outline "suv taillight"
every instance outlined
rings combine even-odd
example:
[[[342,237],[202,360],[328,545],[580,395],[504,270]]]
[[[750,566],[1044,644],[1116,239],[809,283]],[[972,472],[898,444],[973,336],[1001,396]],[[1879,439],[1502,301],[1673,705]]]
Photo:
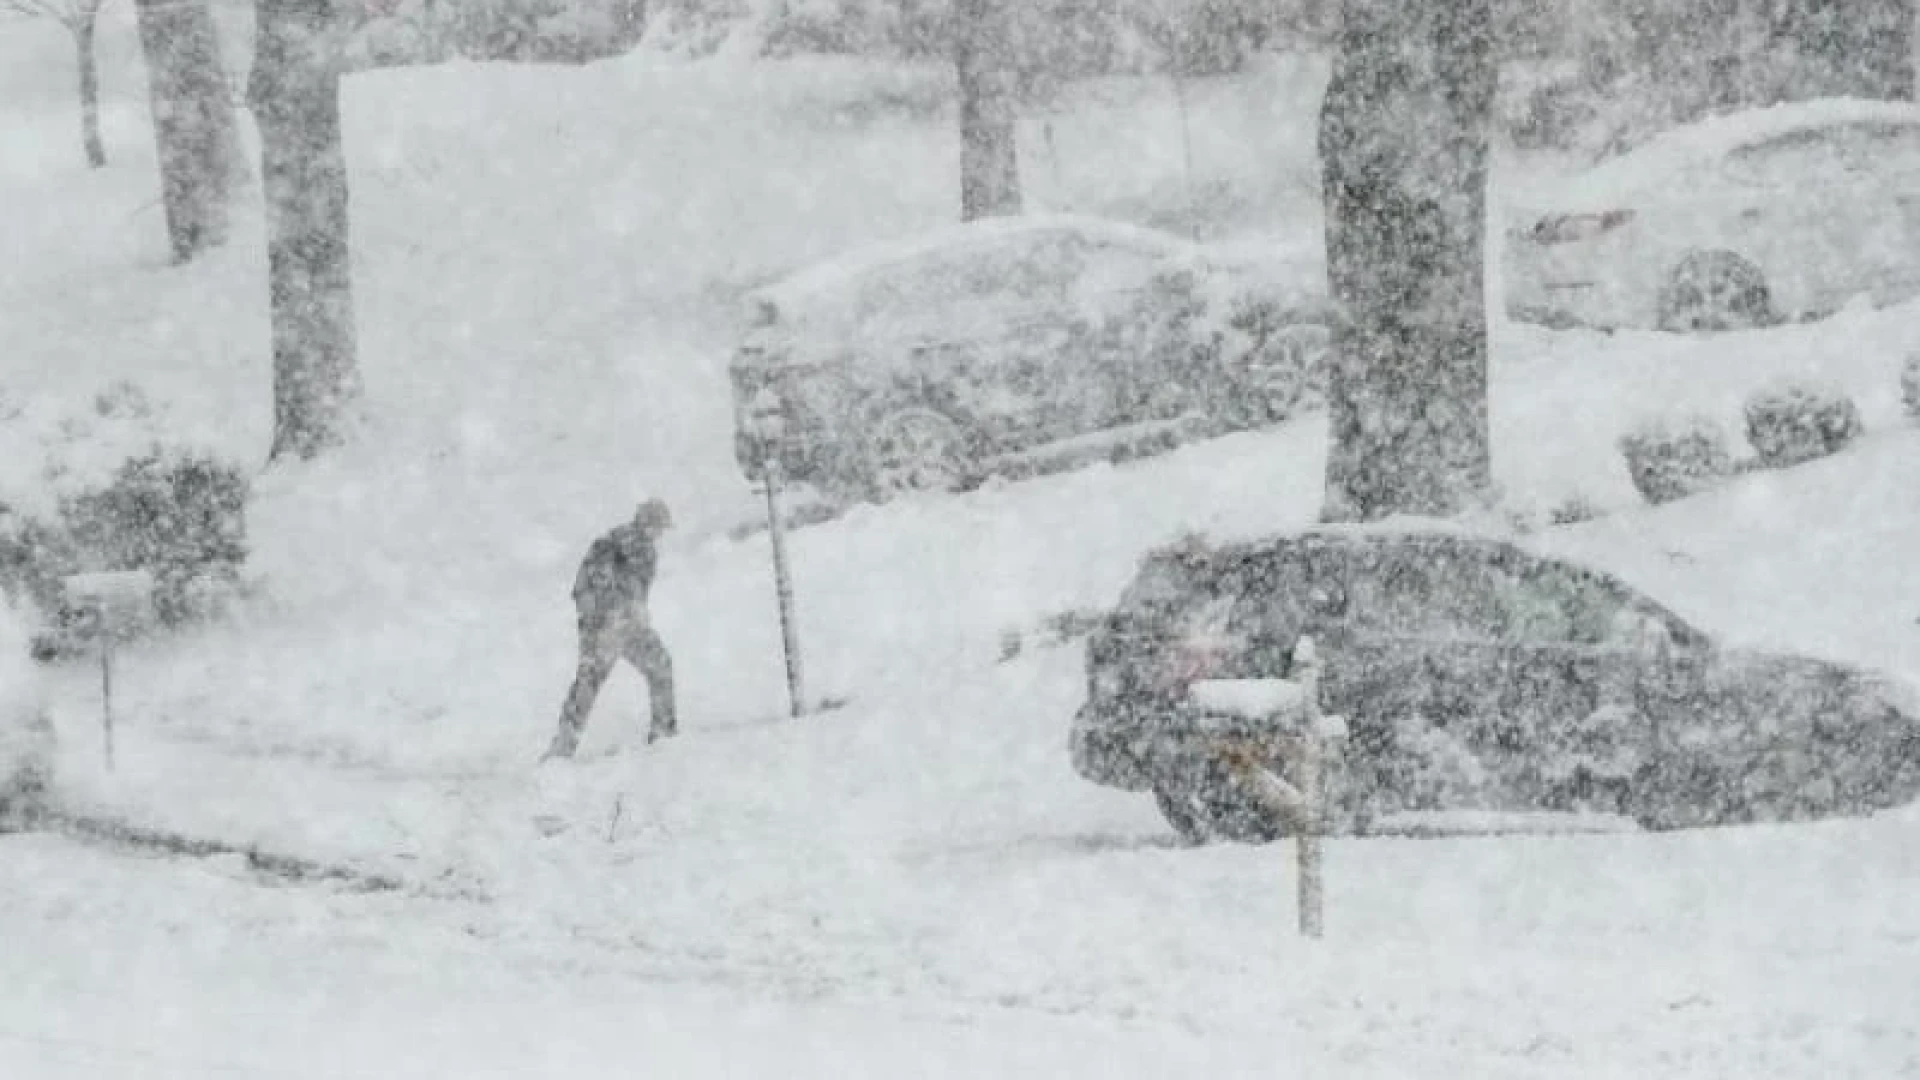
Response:
[[[1192,683],[1209,678],[1218,672],[1235,648],[1235,642],[1230,637],[1214,634],[1196,634],[1177,640],[1167,651],[1162,660],[1158,680],[1161,690],[1183,694]]]
[[[1634,212],[1629,210],[1610,210],[1602,212],[1566,215],[1553,215],[1543,218],[1534,225],[1530,234],[1533,241],[1543,245],[1570,243],[1593,238],[1625,225],[1635,217]]]

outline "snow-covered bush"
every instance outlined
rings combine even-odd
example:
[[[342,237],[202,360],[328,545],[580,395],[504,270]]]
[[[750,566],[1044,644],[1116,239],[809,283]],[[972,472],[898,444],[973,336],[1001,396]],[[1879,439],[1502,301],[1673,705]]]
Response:
[[[1766,387],[1749,396],[1744,407],[1747,438],[1758,455],[1760,464],[1769,467],[1789,466],[1835,453],[1858,438],[1863,429],[1857,406],[1840,389],[1811,381],[1793,380]]]
[[[753,25],[761,9],[771,6],[763,0],[652,0],[648,7],[643,47],[651,51],[688,58],[704,57],[719,52],[733,35],[759,32],[760,28]]]
[[[1604,511],[1589,495],[1577,492],[1569,495],[1551,507],[1548,512],[1549,524],[1557,526],[1578,524],[1596,520],[1602,516]]]
[[[1920,352],[1908,356],[1904,361],[1901,377],[1902,400],[1905,413],[1909,418],[1920,419]]]
[[[1720,485],[1734,470],[1723,429],[1710,417],[1691,415],[1676,418],[1656,417],[1638,423],[1619,439],[1618,445],[1635,488],[1650,503],[1657,505],[1690,496]]]
[[[766,28],[762,45],[764,56],[817,55],[870,55],[917,51],[912,46],[924,31],[911,23],[916,14],[912,5],[871,3],[867,0],[785,0],[774,12]]]
[[[51,776],[53,734],[42,701],[37,673],[29,658],[28,630],[10,603],[0,596],[0,826],[4,826],[9,816],[23,809],[42,794]]]
[[[0,584],[17,600],[30,600],[46,619],[59,621],[63,577],[76,572],[110,569],[146,569],[156,577],[156,616],[173,626],[205,610],[209,593],[234,582],[246,555],[245,511],[251,483],[241,467],[176,435],[177,424],[133,386],[122,383],[97,396],[85,410],[68,415],[19,413],[0,421],[7,453],[36,462],[38,467],[14,472],[0,493]]]

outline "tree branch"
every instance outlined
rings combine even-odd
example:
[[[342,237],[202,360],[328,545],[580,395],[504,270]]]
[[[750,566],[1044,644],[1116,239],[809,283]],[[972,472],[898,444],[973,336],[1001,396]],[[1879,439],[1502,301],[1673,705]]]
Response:
[[[98,9],[103,0],[0,0],[0,12],[15,14],[27,18],[47,18],[59,23],[70,31],[77,32],[88,16]]]

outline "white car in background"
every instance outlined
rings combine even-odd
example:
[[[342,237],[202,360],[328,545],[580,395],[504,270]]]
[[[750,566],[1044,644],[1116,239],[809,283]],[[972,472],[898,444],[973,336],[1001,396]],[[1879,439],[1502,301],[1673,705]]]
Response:
[[[1883,305],[1920,294],[1920,105],[1850,99],[1826,99],[1730,113],[1667,131],[1534,197],[1516,196],[1504,247],[1507,309],[1515,319],[1558,327],[1645,328],[1677,331],[1741,329],[1823,317],[1861,299]]]
[[[868,246],[756,290],[747,297],[747,325],[730,365],[735,407],[737,461],[750,480],[775,460],[786,479],[809,484],[833,503],[886,500],[904,493],[961,489],[991,474],[1022,475],[1098,456],[1174,445],[1190,433],[1256,427],[1286,419],[1315,384],[1329,339],[1325,276],[1315,244],[1273,242],[1231,250],[1206,248],[1165,232],[1081,215],[1037,214],[946,227],[900,242]]]

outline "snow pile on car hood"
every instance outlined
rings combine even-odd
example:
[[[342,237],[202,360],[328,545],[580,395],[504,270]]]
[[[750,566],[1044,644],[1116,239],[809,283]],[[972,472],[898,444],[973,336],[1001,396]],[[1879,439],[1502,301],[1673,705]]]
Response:
[[[816,309],[848,301],[847,291],[863,277],[884,268],[941,252],[957,255],[1012,237],[1038,234],[1052,230],[1070,230],[1127,247],[1159,250],[1168,258],[1191,257],[1191,247],[1177,236],[1089,215],[1052,213],[986,219],[933,229],[905,239],[868,244],[808,267],[748,295],[749,304],[772,303],[783,317],[805,317]]]

